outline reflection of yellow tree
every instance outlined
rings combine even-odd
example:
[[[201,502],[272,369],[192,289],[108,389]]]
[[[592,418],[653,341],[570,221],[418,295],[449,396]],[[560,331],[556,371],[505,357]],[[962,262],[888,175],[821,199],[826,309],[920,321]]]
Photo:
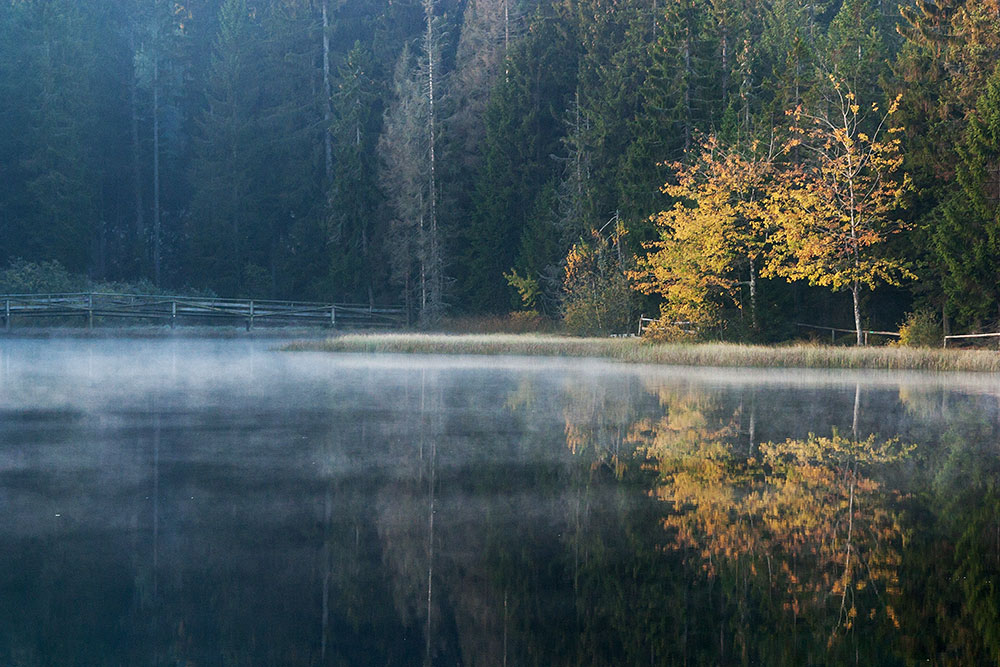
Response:
[[[627,462],[633,459],[634,449],[626,444],[629,424],[635,419],[634,415],[636,410],[631,384],[613,388],[598,384],[580,383],[578,379],[572,379],[566,388],[568,398],[563,411],[567,447],[576,455],[592,457],[592,470],[607,465],[619,478]]]
[[[752,458],[735,455],[730,447],[715,439],[676,438],[656,432],[645,451],[659,466],[662,482],[656,494],[673,508],[663,523],[675,536],[676,547],[690,552],[710,577],[735,575],[757,580],[764,577],[771,596],[779,592],[780,607],[797,618],[806,613],[816,620],[829,611],[834,617],[830,636],[832,641],[839,629],[851,629],[860,613],[875,618],[881,610],[895,625],[895,615],[891,601],[898,588],[897,573],[902,532],[896,516],[887,508],[884,488],[865,472],[871,466],[896,460],[908,451],[894,441],[877,442],[874,436],[856,442],[837,435],[763,444]]]

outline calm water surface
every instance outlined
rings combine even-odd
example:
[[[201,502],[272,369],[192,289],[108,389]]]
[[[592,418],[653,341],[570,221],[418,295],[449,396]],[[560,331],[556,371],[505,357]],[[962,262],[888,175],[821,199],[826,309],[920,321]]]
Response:
[[[0,341],[0,665],[877,665],[1000,664],[1000,380],[983,376],[656,368],[576,361],[324,355],[270,351],[271,343],[228,341]]]

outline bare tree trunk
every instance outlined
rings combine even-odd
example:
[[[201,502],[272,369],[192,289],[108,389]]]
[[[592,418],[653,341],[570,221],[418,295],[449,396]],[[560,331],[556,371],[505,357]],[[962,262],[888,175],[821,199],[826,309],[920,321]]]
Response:
[[[722,71],[721,94],[721,100],[728,100],[729,70],[728,62],[729,60],[729,43],[727,29],[724,23],[720,26],[722,35],[721,42],[721,61]]]
[[[510,26],[509,4],[509,0],[504,0],[503,4],[504,18],[504,56],[505,82],[509,82],[509,60]]]
[[[686,83],[684,91],[684,105],[685,109],[684,132],[684,151],[686,152],[690,149],[692,134],[691,126],[692,124],[692,114],[691,87],[693,78],[691,68],[691,36],[690,29],[684,42],[684,57],[685,75]]]
[[[426,24],[426,47],[428,87],[428,125],[429,209],[429,261],[430,265],[429,286],[429,297],[432,310],[437,311],[441,304],[442,297],[441,264],[437,224],[436,172],[435,138],[436,133],[435,122],[435,63],[434,0],[424,0]]]
[[[428,298],[427,276],[428,254],[426,250],[427,245],[426,238],[426,233],[423,214],[419,219],[418,232],[420,275],[420,319],[425,318]]]
[[[145,226],[142,193],[139,136],[138,105],[138,84],[134,64],[130,74],[129,90],[130,96],[132,159],[133,184],[135,213],[134,232],[138,247],[143,247],[146,233]],[[137,52],[134,31],[130,36],[130,48],[133,55]],[[143,248],[143,255],[145,255],[145,248]]]
[[[325,175],[328,184],[332,182],[332,141],[330,124],[332,116],[332,91],[330,71],[330,52],[328,6],[328,0],[322,0],[322,27],[323,33],[322,37],[323,51],[323,74],[325,98],[323,107],[324,111],[324,127],[323,131],[324,137]]]
[[[754,259],[750,256],[749,261],[749,286],[751,306],[751,324],[753,332],[757,332],[759,326],[758,322],[757,301],[757,279]]]
[[[159,47],[157,43],[154,47],[153,80],[152,86],[153,104],[152,112],[153,126],[153,250],[154,284],[159,287],[161,283],[161,222],[160,199],[160,147],[159,124]],[[154,39],[158,43],[159,36],[157,27]]]
[[[857,346],[863,346],[863,340],[861,324],[860,297],[860,285],[858,281],[854,279],[852,287],[853,304],[857,338]]]

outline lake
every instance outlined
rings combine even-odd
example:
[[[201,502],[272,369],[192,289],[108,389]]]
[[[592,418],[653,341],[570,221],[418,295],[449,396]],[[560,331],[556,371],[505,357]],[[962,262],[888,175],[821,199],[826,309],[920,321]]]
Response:
[[[0,665],[877,665],[1000,664],[1000,380],[988,375],[671,368],[553,359],[338,355],[273,351],[274,341],[165,339],[161,340],[0,340]]]

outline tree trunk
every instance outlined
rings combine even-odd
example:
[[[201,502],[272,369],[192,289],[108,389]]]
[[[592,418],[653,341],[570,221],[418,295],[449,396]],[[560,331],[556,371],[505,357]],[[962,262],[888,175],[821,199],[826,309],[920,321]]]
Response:
[[[434,0],[424,0],[426,24],[426,43],[428,98],[428,123],[429,219],[429,291],[428,295],[432,312],[432,318],[436,317],[442,301],[441,265],[437,223],[436,175],[435,133],[435,66]]]
[[[692,114],[691,87],[693,78],[691,70],[691,37],[690,30],[684,42],[684,56],[685,76],[684,99],[685,116],[684,129],[684,149],[685,153],[690,149],[692,134]]]
[[[152,112],[153,128],[153,249],[154,283],[158,288],[161,284],[161,223],[160,200],[160,167],[159,163],[160,155],[159,118],[159,44],[154,47],[153,80],[152,86],[153,104]],[[158,41],[158,29],[154,40]]]
[[[853,304],[857,338],[857,346],[863,346],[863,338],[861,324],[861,320],[860,303],[859,299],[860,295],[860,284],[856,279],[852,285]]]
[[[757,281],[754,258],[750,256],[749,261],[749,286],[751,306],[751,321],[752,331],[756,333],[759,327],[758,323],[757,302]]]
[[[142,257],[146,251],[143,247],[146,234],[142,196],[138,109],[138,84],[134,64],[131,70],[129,85],[131,121],[132,162],[134,203],[135,211],[134,231],[137,248],[142,248]],[[130,36],[130,46],[133,57],[136,52],[135,36],[134,32]]]
[[[323,74],[325,98],[323,107],[324,113],[324,126],[323,130],[324,140],[325,170],[326,182],[332,183],[332,140],[330,127],[332,114],[332,92],[330,70],[330,52],[328,6],[328,0],[322,0],[322,26],[323,34],[322,38],[323,52]]]

